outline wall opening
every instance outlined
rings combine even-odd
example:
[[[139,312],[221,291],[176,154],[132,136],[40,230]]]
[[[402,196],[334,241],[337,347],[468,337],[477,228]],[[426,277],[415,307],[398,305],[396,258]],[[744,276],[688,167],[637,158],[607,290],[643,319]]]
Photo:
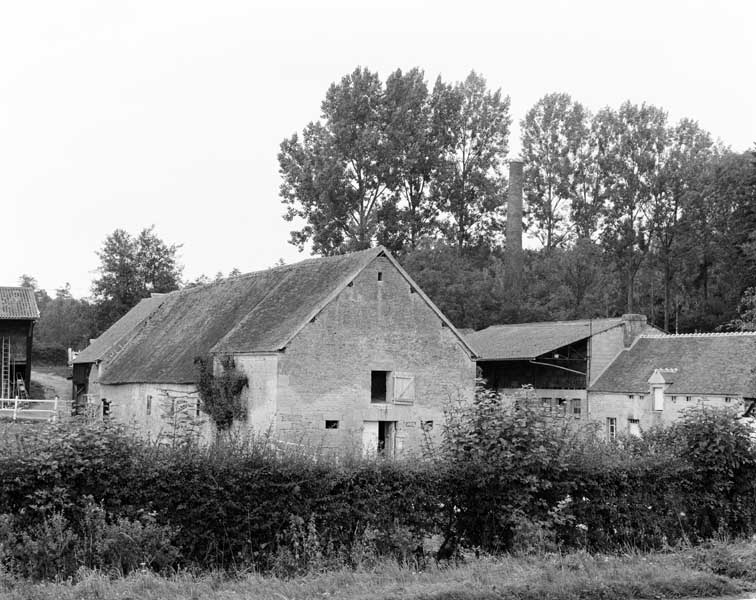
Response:
[[[664,392],[663,388],[659,387],[653,387],[653,411],[662,411],[664,407]]]
[[[383,280],[382,276],[382,272],[379,271],[377,274],[377,279],[379,282]]]
[[[326,420],[325,423],[325,428],[328,429],[338,429],[339,427],[339,421],[337,420]]]
[[[151,415],[152,409],[152,396],[147,394],[146,399],[146,413],[147,415]]]
[[[633,436],[637,437],[641,437],[640,420],[631,418],[628,421],[628,433]]]
[[[387,402],[388,381],[390,373],[389,371],[371,371],[371,403],[383,403]]]
[[[581,399],[577,398],[573,398],[571,401],[571,408],[572,416],[576,419],[580,419],[582,415],[581,416],[582,408],[581,403]]]
[[[606,422],[607,432],[607,436],[609,440],[615,440],[617,431],[616,430],[616,418],[612,417],[608,417]]]
[[[379,455],[389,457],[394,457],[395,451],[396,421],[363,421],[363,451],[366,456],[374,456]]]

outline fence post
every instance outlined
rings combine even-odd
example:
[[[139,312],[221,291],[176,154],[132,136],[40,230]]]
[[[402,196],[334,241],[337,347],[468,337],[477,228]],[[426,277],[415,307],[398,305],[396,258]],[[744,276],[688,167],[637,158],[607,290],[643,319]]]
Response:
[[[18,408],[18,404],[19,400],[17,396],[14,400],[14,406],[13,417],[13,421],[16,421]]]
[[[52,422],[56,422],[58,417],[58,410],[59,396],[56,394],[54,397],[54,411],[52,417]]]

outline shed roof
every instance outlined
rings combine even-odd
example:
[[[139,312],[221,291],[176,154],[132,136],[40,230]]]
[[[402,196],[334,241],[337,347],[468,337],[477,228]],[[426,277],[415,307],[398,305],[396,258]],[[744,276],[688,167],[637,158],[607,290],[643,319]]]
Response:
[[[756,380],[753,375],[756,364],[756,333],[732,333],[728,334],[688,334],[639,337],[631,347],[621,352],[590,388],[591,392],[622,393],[649,393],[649,380],[656,369],[664,370],[664,379],[670,383],[666,393],[684,395],[724,395],[756,397]]]
[[[178,291],[156,298],[154,306],[139,305],[114,326],[125,333],[107,332],[92,345],[98,344],[104,335],[103,347],[112,342],[109,348],[82,352],[75,362],[90,362],[94,357],[108,355],[109,359],[100,381],[106,384],[129,383],[191,383],[195,377],[194,358],[210,353],[254,353],[279,351],[351,281],[378,256],[385,255],[412,284],[409,277],[382,246],[351,254],[312,259]],[[456,331],[435,306],[418,290],[420,294],[449,326]],[[467,342],[457,333],[460,340],[472,354]]]
[[[38,319],[40,315],[35,299],[34,290],[30,288],[20,287],[0,287],[0,319],[5,320],[27,320]]]
[[[579,341],[622,324],[622,318],[606,318],[600,319],[525,323],[519,324],[496,325],[467,335],[468,340],[475,350],[479,360],[514,360],[533,359],[546,353]]]

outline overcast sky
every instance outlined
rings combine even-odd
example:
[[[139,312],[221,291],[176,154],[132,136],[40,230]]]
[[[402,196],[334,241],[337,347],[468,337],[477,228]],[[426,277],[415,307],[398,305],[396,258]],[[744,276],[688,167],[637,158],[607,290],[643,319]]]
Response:
[[[511,2],[299,2],[167,1],[0,1],[0,285],[16,285],[20,273],[29,273],[51,292],[69,281],[76,296],[87,296],[98,262],[96,251],[111,231],[122,227],[133,234],[153,224],[162,239],[183,245],[179,255],[187,278],[238,268],[245,272],[270,267],[279,257],[290,263],[304,257],[288,242],[291,225],[282,219],[276,156],[281,141],[319,116],[319,107],[328,85],[359,65],[378,71],[383,79],[396,68],[423,67],[428,79],[461,80],[473,68],[511,97],[511,112],[516,125],[531,105],[546,93],[564,90],[593,110],[625,101],[649,102],[667,109],[672,120],[690,116],[735,150],[744,151],[756,143],[756,1],[743,1]],[[519,147],[519,128],[515,125],[510,145],[515,153]]]

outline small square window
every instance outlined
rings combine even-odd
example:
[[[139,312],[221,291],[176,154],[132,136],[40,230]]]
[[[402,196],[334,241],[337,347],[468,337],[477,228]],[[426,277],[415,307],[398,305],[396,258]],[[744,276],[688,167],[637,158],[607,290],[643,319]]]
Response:
[[[633,400],[635,399],[635,396],[632,394],[631,393],[628,397],[628,399],[632,401]]]
[[[725,399],[725,403],[731,403],[732,401],[732,397],[726,396]]]
[[[434,425],[434,423],[431,419],[426,421],[422,421],[421,424],[421,428],[424,432],[428,432],[432,430]]]
[[[325,423],[325,428],[328,429],[338,429],[339,427],[339,421],[337,420],[326,420]]]

